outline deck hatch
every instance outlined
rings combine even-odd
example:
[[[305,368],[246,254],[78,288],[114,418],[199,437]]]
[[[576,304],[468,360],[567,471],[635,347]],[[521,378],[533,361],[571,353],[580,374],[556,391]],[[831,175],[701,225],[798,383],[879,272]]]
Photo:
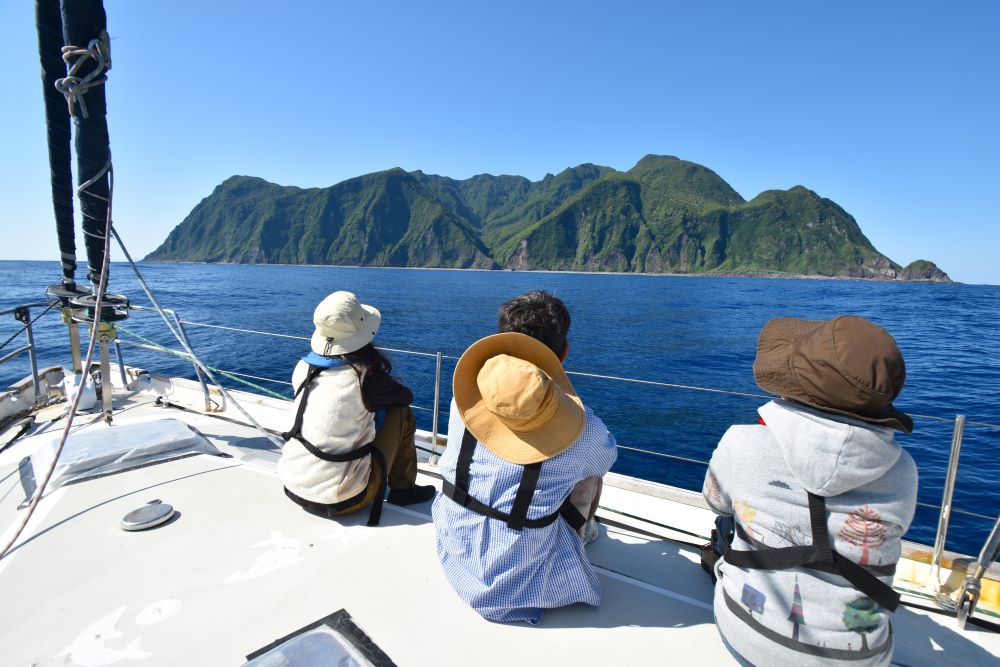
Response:
[[[94,424],[71,433],[67,440],[48,487],[48,491],[73,483],[104,476],[200,453],[222,455],[208,440],[182,422],[174,419],[158,419],[128,424],[109,426],[102,423]],[[26,441],[22,444],[30,448],[30,461],[35,480],[43,477],[56,451],[61,433],[56,433],[35,442]]]
[[[345,609],[341,609],[282,638],[248,655],[243,667],[269,667],[273,665],[294,665],[298,667],[325,667],[332,664],[341,667],[395,667],[395,663],[358,627]]]

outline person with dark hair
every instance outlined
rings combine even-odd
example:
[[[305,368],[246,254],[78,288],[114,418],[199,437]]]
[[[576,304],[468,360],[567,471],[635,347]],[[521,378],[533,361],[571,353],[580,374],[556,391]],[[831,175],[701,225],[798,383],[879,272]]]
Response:
[[[371,342],[381,323],[379,310],[360,303],[353,293],[341,291],[329,295],[316,308],[313,319],[315,327],[310,352],[297,363],[292,380],[296,397],[294,426],[285,434],[286,442],[277,468],[287,496],[307,510],[328,517],[345,515],[371,505],[368,525],[377,525],[386,488],[390,488],[388,502],[403,505],[428,501],[436,494],[433,486],[416,486],[415,420],[410,407],[412,392],[391,375],[392,364]]]
[[[498,333],[515,332],[529,335],[543,343],[554,352],[561,362],[568,356],[568,336],[571,320],[569,312],[562,300],[544,291],[536,290],[510,299],[502,304],[498,312],[497,325]],[[586,544],[598,538],[598,533],[595,516],[603,486],[603,476],[591,476],[577,483],[571,492],[570,501],[578,512],[585,518],[585,524],[576,530]]]
[[[598,533],[593,516],[600,490],[600,478],[609,470],[617,455],[616,441],[596,415],[582,404],[560,363],[569,349],[566,340],[570,319],[564,303],[545,292],[531,292],[504,303],[497,320],[501,332],[475,342],[456,364],[447,448],[438,463],[444,484],[432,510],[436,530],[438,554],[446,576],[457,594],[485,619],[501,622],[522,621],[537,625],[546,609],[580,602],[596,606],[600,601],[600,584],[582,546]]]
[[[544,291],[532,291],[510,299],[502,304],[498,312],[497,325],[498,332],[516,332],[528,335],[543,343],[563,361],[568,353],[568,333],[571,322],[570,315],[563,301]]]
[[[703,490],[705,500],[718,515],[716,547],[703,547],[703,564],[714,561],[716,625],[725,643],[741,665],[836,665],[879,666],[891,664],[893,645],[890,618],[900,599],[891,586],[903,536],[914,516],[918,477],[913,459],[895,440],[894,431],[912,432],[912,419],[892,406],[905,381],[904,359],[890,333],[859,316],[842,316],[826,322],[777,317],[761,329],[753,372],[758,386],[781,397],[759,408],[759,424],[730,427],[712,455]]]

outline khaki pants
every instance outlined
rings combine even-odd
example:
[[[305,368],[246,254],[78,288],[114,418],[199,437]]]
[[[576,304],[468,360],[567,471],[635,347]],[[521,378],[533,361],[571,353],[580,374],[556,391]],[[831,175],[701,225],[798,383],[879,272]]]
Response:
[[[413,413],[409,406],[392,406],[386,409],[385,418],[374,439],[375,446],[384,456],[388,470],[388,488],[393,489],[409,489],[415,485],[417,470],[417,460],[414,439],[416,425]],[[336,516],[352,513],[368,506],[375,499],[382,471],[374,459],[366,493],[358,503],[331,515]]]

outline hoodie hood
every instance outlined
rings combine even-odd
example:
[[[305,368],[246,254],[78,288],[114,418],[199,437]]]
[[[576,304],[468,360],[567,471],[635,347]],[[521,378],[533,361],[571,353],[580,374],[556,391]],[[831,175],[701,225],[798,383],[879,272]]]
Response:
[[[786,463],[796,478],[807,491],[823,497],[839,495],[880,478],[895,464],[901,453],[900,445],[895,442],[892,429],[844,416],[836,415],[783,401],[772,401],[759,408],[758,412],[766,424],[769,432],[778,444]]]

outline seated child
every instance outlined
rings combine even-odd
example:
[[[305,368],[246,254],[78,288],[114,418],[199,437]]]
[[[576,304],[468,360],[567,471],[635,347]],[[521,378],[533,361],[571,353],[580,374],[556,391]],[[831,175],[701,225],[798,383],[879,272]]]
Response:
[[[842,316],[826,322],[783,318],[771,320],[761,331],[753,374],[759,386],[782,397],[759,408],[760,425],[730,427],[712,456],[702,493],[716,514],[735,518],[735,534],[716,565],[715,611],[719,633],[741,665],[889,665],[893,649],[890,617],[899,597],[890,587],[901,550],[901,539],[914,515],[918,478],[912,457],[894,440],[893,429],[910,434],[913,420],[892,406],[905,380],[905,365],[894,340],[885,330],[860,317]]]

